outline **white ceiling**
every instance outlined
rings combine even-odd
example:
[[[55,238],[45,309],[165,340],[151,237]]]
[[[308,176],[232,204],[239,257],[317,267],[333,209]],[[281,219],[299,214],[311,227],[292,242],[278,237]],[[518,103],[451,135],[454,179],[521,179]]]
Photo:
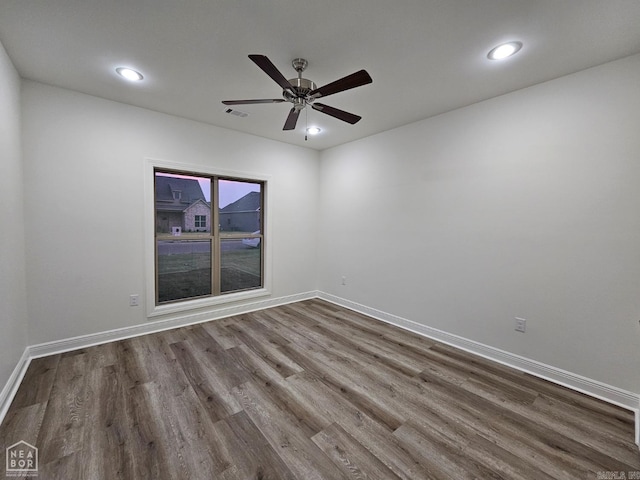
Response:
[[[25,78],[306,147],[321,150],[622,57],[640,52],[640,0],[296,0],[0,0],[0,39],[21,76]],[[299,56],[310,61],[304,76],[320,86],[363,68],[373,77],[373,84],[323,98],[321,102],[363,116],[363,120],[353,126],[308,108],[308,124],[322,127],[323,134],[304,140],[305,113],[301,113],[296,131],[281,131],[291,104],[250,105],[234,107],[250,114],[246,119],[226,114],[222,99],[280,98],[281,88],[246,57],[250,54],[266,54],[288,79],[296,76],[290,61]],[[515,39],[525,44],[517,56],[503,62],[488,61],[485,54],[497,43]],[[113,72],[116,66],[133,66],[146,76],[140,84],[126,83]]]

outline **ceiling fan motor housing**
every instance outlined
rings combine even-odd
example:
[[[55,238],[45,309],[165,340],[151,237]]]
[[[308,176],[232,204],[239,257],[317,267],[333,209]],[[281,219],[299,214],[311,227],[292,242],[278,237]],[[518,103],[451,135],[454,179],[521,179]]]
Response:
[[[283,90],[283,96],[286,100],[295,104],[297,99],[305,99],[306,103],[310,103],[315,99],[311,98],[306,98],[309,93],[317,88],[316,84],[312,81],[301,77],[297,77],[299,78],[288,79],[288,82],[291,84],[293,92],[287,90]]]

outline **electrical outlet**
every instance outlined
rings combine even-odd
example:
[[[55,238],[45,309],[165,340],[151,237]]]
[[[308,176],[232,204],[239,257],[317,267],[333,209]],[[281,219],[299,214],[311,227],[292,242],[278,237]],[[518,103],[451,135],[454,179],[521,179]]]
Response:
[[[526,319],[516,317],[515,320],[515,330],[519,332],[524,333],[526,332]]]
[[[137,294],[133,294],[131,295],[130,296],[130,301],[129,305],[133,307],[134,306],[139,306],[139,295]]]
[[[346,276],[342,276],[342,280],[341,284],[343,285],[347,285],[347,280]]]

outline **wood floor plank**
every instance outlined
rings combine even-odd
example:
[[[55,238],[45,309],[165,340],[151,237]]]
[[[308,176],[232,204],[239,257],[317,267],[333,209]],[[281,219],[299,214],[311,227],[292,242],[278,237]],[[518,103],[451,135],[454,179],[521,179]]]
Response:
[[[165,347],[158,334],[132,338],[117,342],[116,349],[121,360],[121,364],[118,367],[122,376],[125,386],[130,388],[137,385],[149,383],[157,380],[165,376],[167,370],[175,361],[172,351],[169,355],[166,349],[169,349],[168,345]]]
[[[209,334],[207,330],[198,325],[191,330],[192,335],[184,341],[189,345],[188,351],[193,352],[192,356],[202,363],[203,367],[210,371],[210,377],[215,379],[215,383],[220,385],[220,388],[229,391],[235,386],[245,382],[248,378],[246,373],[219,343]]]
[[[174,352],[179,363],[192,388],[198,397],[203,408],[208,412],[212,422],[217,422],[243,410],[241,405],[231,393],[227,386],[207,367],[206,363],[201,361],[201,356],[197,357],[186,342],[171,343],[171,347]]]
[[[220,346],[226,350],[234,347],[238,347],[243,344],[235,337],[232,331],[226,329],[225,327],[234,323],[240,320],[243,316],[234,316],[226,318],[222,318],[213,322],[207,322],[200,325],[220,344]]]
[[[61,355],[52,355],[52,356],[37,358],[31,361],[20,387],[18,389],[12,403],[15,408],[25,407],[33,404],[47,402],[52,389]]]
[[[202,325],[193,325],[188,327],[188,329],[183,336],[184,338],[178,341],[191,343],[198,352],[206,352],[210,353],[214,352],[221,353],[225,350],[209,333]],[[173,340],[179,335],[170,332],[163,332],[163,340],[168,344],[177,343]],[[170,333],[172,333],[172,338],[168,337]],[[180,331],[183,329],[178,329],[176,330]]]
[[[456,445],[440,439],[433,435],[429,435],[423,431],[421,432],[413,428],[410,423],[406,423],[395,431],[394,435],[404,442],[405,447],[429,465],[430,470],[437,479],[496,479],[505,478],[481,465],[474,462]]]
[[[242,341],[241,343],[230,330],[225,329],[225,325],[237,317],[231,317],[227,319],[209,322],[202,324],[202,327],[220,344],[223,349],[227,349],[242,345]]]
[[[456,397],[456,404],[451,403],[444,413],[473,427],[481,435],[496,442],[503,448],[518,451],[523,458],[544,458],[548,461],[537,464],[540,470],[551,476],[560,475],[560,478],[579,478],[589,472],[602,470],[593,456],[585,454],[589,450],[573,439],[564,436],[556,431],[541,427],[533,421],[466,390],[462,387],[445,383],[437,377],[429,377],[424,371],[419,377],[427,384],[430,393],[445,402]],[[620,463],[610,458],[610,464],[620,468]],[[432,406],[436,403],[431,401]]]
[[[155,479],[287,480],[371,478],[412,480],[457,478],[561,480],[595,478],[609,472],[640,472],[640,453],[633,441],[634,421],[632,412],[354,312],[319,299],[315,299],[36,359],[32,363],[0,428],[0,449],[24,439],[40,449],[40,479]]]
[[[590,410],[576,408],[550,397],[541,395],[536,400],[531,407],[531,411],[538,413],[535,417],[541,424],[562,431],[565,435],[583,439],[583,443],[598,450],[606,450],[611,457],[631,465],[637,462],[638,452],[634,445],[629,443],[627,438],[620,435],[618,430],[611,430],[610,424],[597,421],[601,416],[594,416]]]
[[[50,396],[38,441],[41,446],[39,455],[42,462],[46,463],[82,450],[84,429],[86,421],[86,410],[88,403],[86,386],[89,372],[86,354],[82,353],[77,355],[62,356],[58,365],[55,382]]]
[[[422,353],[418,354],[408,351],[404,351],[401,346],[394,344],[389,344],[371,339],[364,338],[357,329],[345,328],[345,325],[332,325],[328,321],[326,325],[319,326],[315,328],[321,332],[332,332],[334,338],[344,344],[347,349],[363,353],[368,355],[378,362],[382,362],[397,370],[399,373],[410,376],[418,373],[424,369],[425,359]]]
[[[312,408],[333,422],[338,423],[347,431],[362,445],[375,455],[384,464],[399,477],[406,480],[415,479],[433,478],[421,463],[419,459],[411,456],[392,434],[393,430],[372,418],[337,392],[330,388],[316,376],[306,372],[287,378],[287,383],[304,395]]]
[[[331,360],[326,360],[321,353],[316,353],[312,358],[310,353],[311,349],[290,345],[283,348],[307,371],[314,373],[328,386],[335,391],[340,393],[353,404],[364,411],[373,418],[393,430],[401,425],[406,419],[391,408],[386,400],[377,395],[368,387],[361,385],[359,381],[355,379],[353,373],[344,368],[340,368],[340,359],[336,360],[337,365],[331,365]]]
[[[279,347],[290,343],[278,334],[276,330],[267,328],[261,323],[254,320],[249,328],[228,325],[226,329],[232,332],[239,342],[262,358],[264,362],[270,365],[284,377],[286,377],[302,371],[301,367],[283,353]]]
[[[262,396],[267,401],[262,403],[274,404],[281,413],[282,416],[286,416],[290,422],[295,424],[297,429],[307,437],[311,437],[331,423],[325,416],[321,415],[313,409],[302,395],[294,389],[284,380],[278,379],[262,383],[256,382],[250,383]]]
[[[371,322],[371,318],[352,311],[346,311],[342,309],[335,309],[332,314],[323,317],[322,325],[342,329],[355,334],[365,342],[378,346],[388,346],[408,356],[419,359],[421,354],[429,350],[436,342],[432,340],[408,331],[399,329],[382,322]],[[323,304],[316,301],[304,308],[298,304],[293,304],[286,306],[295,311],[302,313],[306,310],[308,315]]]
[[[422,354],[432,342],[424,338],[424,343],[419,351],[405,348],[402,343],[384,341],[384,334],[373,331],[368,332],[349,324],[336,315],[336,319],[324,318],[322,323],[314,322],[311,316],[304,317],[299,313],[300,309],[292,305],[287,305],[285,312],[290,314],[281,317],[281,322],[292,328],[301,328],[309,338],[320,338],[324,337],[344,344],[347,351],[353,350],[372,356],[378,361],[385,362],[402,373],[412,375],[417,373],[423,369],[425,360]],[[304,318],[308,319],[301,327],[299,321]],[[317,336],[312,332],[318,332]]]
[[[256,385],[251,381],[236,387],[235,392],[241,400],[247,414],[260,430],[269,443],[288,466],[296,478],[314,480],[340,480],[346,478],[324,453],[310,439],[301,429],[296,428],[299,421],[269,402],[260,402],[264,395]]]
[[[82,350],[85,356],[87,367],[90,370],[117,364],[118,356],[116,346],[116,342],[110,342],[108,343],[99,345]]]
[[[256,320],[256,313],[249,313],[240,320],[236,322],[226,325],[226,329],[231,331],[238,338],[246,344],[245,339],[249,337],[260,343],[267,345],[271,345],[278,347],[287,345],[289,342],[277,333],[267,328],[262,324]]]
[[[88,374],[87,388],[86,423],[92,427],[84,429],[82,453],[86,460],[80,464],[80,478],[91,480],[105,478],[121,479],[132,477],[132,462],[127,450],[126,439],[127,429],[125,424],[126,418],[121,415],[123,408],[123,395],[122,386],[116,370],[112,365],[107,367],[92,369]]]
[[[230,445],[229,451],[234,463],[221,474],[221,480],[233,480],[242,478],[268,480],[295,480],[296,478],[284,462],[278,455],[259,430],[244,411],[227,419],[219,424],[220,428],[224,429],[221,433]]]
[[[484,478],[505,478],[523,480],[534,478],[538,480],[548,480],[554,478],[529,463],[526,458],[518,455],[509,448],[504,448],[497,444],[491,439],[481,436],[469,425],[463,422],[452,422],[450,417],[442,414],[443,410],[422,408],[419,415],[404,424],[447,445],[454,446],[462,450],[465,457],[476,465],[475,469],[484,468]]]
[[[39,461],[38,476],[35,478],[46,479],[76,479],[81,478],[80,468],[82,453],[78,452],[79,453],[74,453],[58,458],[51,462],[47,463],[42,462],[42,460]],[[33,480],[33,477],[25,477],[25,480]]]
[[[290,343],[301,345],[309,341],[308,337],[300,333],[297,327],[303,325],[312,328],[318,325],[318,322],[303,321],[298,323],[299,317],[288,312],[279,310],[268,309],[264,311],[260,322],[267,325],[271,329],[275,331]]]
[[[166,341],[173,337],[165,337],[162,333],[133,339],[139,354],[134,355],[136,367],[150,380],[133,386],[140,388],[143,410],[138,410],[136,421],[133,426],[138,428],[138,436],[143,433],[155,459],[162,457],[162,470],[152,463],[148,463],[136,468],[152,469],[164,478],[179,478],[185,472],[200,472],[211,475],[218,473],[222,466],[217,463],[222,456],[218,449],[219,445],[207,443],[206,438],[215,435],[209,413],[201,407],[198,397],[177,360],[172,349]],[[140,423],[151,428],[140,431]],[[144,443],[137,442],[137,445],[144,449]]]
[[[162,420],[155,417],[154,413],[151,409],[152,401],[150,397],[153,391],[148,389],[148,382],[126,388],[126,403],[122,415],[129,427],[127,439],[128,450],[131,460],[132,478],[137,479],[151,478],[162,480],[170,478],[171,469],[170,460],[170,446],[166,444],[166,438],[161,428]]]
[[[319,325],[312,328],[300,327],[296,330],[309,340],[328,352],[339,352],[340,358],[333,356],[331,361],[336,360],[341,363],[352,362],[360,366],[375,366],[376,373],[383,372],[390,378],[401,376],[409,378],[420,372],[425,366],[417,363],[408,362],[403,358],[392,355],[388,356],[381,354],[357,341],[353,341],[331,329]],[[366,371],[366,368],[355,367],[353,371]]]
[[[580,411],[585,415],[593,415],[597,420],[598,425],[602,428],[606,428],[612,433],[623,439],[628,438],[628,432],[634,428],[634,418],[629,415],[629,411],[618,406],[600,400],[579,392],[573,391],[569,389],[533,376],[529,374],[525,374],[526,382],[532,388],[548,398],[552,398],[557,402],[561,402],[568,407]]]
[[[364,333],[375,336],[389,344],[394,344],[417,353],[423,352],[438,343],[433,340],[404,329],[399,328],[384,322],[376,320],[372,322],[372,318],[361,313],[335,306],[331,306],[326,302],[316,299],[306,302],[305,307],[312,311],[317,311],[320,313],[329,306],[334,315],[322,316],[323,322],[333,318],[344,324],[348,324],[353,326]],[[297,306],[301,304],[294,304],[291,306]]]
[[[149,412],[158,426],[159,435],[158,439],[163,447],[163,453],[166,457],[166,463],[168,470],[163,474],[168,478],[180,478],[185,476],[184,472],[212,477],[219,473],[220,466],[216,461],[223,456],[218,451],[221,445],[211,444],[206,439],[214,437],[213,426],[206,411],[196,407],[199,403],[196,395],[188,385],[178,396],[173,389],[169,388],[164,384],[152,383],[144,384],[148,392],[149,406]]]
[[[338,424],[333,423],[312,437],[312,439],[338,467],[345,475],[347,478],[358,479],[364,478],[374,480],[388,480],[401,479],[388,468],[376,457],[365,448]]]
[[[47,403],[37,403],[22,407],[15,408],[12,406],[6,415],[0,427],[0,451],[5,452],[7,448],[20,441],[24,441],[32,445],[36,445],[43,420],[46,413]]]

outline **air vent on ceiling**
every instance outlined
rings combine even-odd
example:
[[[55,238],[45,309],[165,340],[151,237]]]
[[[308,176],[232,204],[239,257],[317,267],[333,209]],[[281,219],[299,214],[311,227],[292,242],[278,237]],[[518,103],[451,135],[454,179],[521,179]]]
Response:
[[[248,113],[237,110],[231,109],[232,108],[229,108],[225,109],[225,111],[226,113],[240,117],[244,117],[243,118],[248,116]]]

